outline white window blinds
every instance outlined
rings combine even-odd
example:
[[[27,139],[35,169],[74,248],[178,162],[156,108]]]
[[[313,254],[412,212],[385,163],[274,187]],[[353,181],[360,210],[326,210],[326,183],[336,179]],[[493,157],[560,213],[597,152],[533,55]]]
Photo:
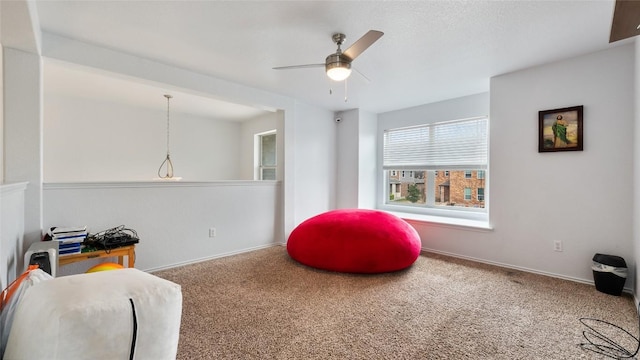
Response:
[[[384,134],[383,166],[384,170],[397,169],[407,169],[430,170],[444,169],[453,170],[486,169],[487,165],[488,141],[488,117],[475,118],[443,122],[411,127],[386,130]]]

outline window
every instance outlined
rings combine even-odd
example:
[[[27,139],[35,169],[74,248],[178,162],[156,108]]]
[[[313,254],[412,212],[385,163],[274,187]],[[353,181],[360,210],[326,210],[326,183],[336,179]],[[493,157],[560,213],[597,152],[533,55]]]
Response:
[[[276,135],[275,130],[257,135],[258,151],[258,156],[259,162],[258,166],[259,172],[258,180],[276,180],[276,167],[277,163],[276,158]]]
[[[472,196],[471,191],[473,189],[469,188],[465,188],[464,191],[464,200],[471,200]]]
[[[478,220],[487,220],[484,195],[488,148],[488,117],[476,118],[428,124],[403,128],[389,129],[384,131],[383,146],[383,158],[384,192],[391,190],[388,184],[395,184],[395,193],[382,196],[384,200],[380,207],[387,210]],[[413,176],[406,178],[391,178],[392,171],[409,171]],[[476,178],[472,177],[475,170]]]

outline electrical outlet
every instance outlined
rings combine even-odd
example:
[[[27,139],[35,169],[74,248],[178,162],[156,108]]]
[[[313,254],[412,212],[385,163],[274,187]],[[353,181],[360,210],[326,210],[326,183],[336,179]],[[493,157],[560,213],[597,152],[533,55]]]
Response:
[[[209,231],[209,237],[211,238],[216,237],[216,228],[210,228]]]
[[[558,252],[562,252],[563,251],[562,242],[561,240],[555,240],[554,243],[554,251]]]

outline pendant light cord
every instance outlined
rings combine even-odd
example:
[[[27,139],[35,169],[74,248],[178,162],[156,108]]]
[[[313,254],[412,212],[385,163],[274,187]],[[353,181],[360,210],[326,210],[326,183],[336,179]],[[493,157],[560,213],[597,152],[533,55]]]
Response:
[[[167,136],[167,156],[169,156],[170,152],[170,101],[171,95],[164,95],[167,99],[167,128],[166,132]]]
[[[167,125],[166,129],[167,139],[167,152],[165,160],[161,164],[158,170],[158,177],[162,179],[168,179],[173,178],[173,166],[172,162],[170,158],[170,100],[173,96],[166,94],[168,95],[164,95],[167,99]],[[162,167],[166,165],[166,175],[162,176]]]

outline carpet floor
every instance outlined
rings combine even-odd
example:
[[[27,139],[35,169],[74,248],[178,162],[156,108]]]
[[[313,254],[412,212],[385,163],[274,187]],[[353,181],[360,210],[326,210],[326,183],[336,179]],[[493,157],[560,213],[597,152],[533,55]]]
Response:
[[[428,253],[422,254],[410,268],[394,273],[363,275],[327,272],[303,266],[290,258],[282,245],[158,272],[154,275],[179,283],[183,293],[183,309],[177,359],[607,359],[605,355],[599,355],[578,345],[585,342],[583,331],[588,329],[578,320],[584,317],[607,321],[637,336],[639,331],[636,308],[630,295],[614,296],[598,292],[594,286]],[[636,340],[621,330],[609,325],[592,321],[593,327],[633,353],[638,345]]]

